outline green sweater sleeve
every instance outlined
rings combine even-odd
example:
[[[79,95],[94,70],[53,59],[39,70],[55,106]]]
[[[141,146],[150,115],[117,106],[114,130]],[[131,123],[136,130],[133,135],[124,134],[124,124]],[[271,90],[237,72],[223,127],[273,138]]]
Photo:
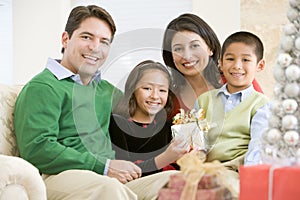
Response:
[[[72,86],[68,87],[69,81],[64,82],[65,86],[61,87],[33,81],[24,87],[17,100],[15,108],[14,119],[15,129],[19,150],[22,157],[30,162],[38,168],[42,174],[55,174],[70,169],[81,169],[92,170],[102,175],[107,159],[113,159],[114,156],[109,143],[109,138],[104,134],[100,134],[102,139],[104,138],[103,144],[100,144],[102,148],[94,144],[90,137],[87,138],[91,140],[88,144],[83,142],[84,141],[80,135],[90,135],[89,131],[79,133],[74,121],[73,112],[76,108],[74,108],[72,100]],[[91,149],[95,146],[95,150]],[[108,114],[111,109],[108,109]]]

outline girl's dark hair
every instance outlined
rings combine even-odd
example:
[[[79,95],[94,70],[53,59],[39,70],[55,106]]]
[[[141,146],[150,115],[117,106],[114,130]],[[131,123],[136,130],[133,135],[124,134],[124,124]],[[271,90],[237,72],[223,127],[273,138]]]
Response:
[[[173,20],[168,24],[164,34],[163,41],[163,49],[162,53],[163,59],[166,65],[174,69],[180,73],[177,69],[173,61],[172,51],[171,44],[174,36],[177,32],[184,31],[190,31],[195,33],[199,35],[205,42],[213,53],[209,60],[208,66],[204,69],[203,74],[205,79],[216,88],[221,87],[221,78],[217,63],[220,57],[221,47],[219,40],[217,36],[210,26],[206,22],[196,15],[188,13],[181,15]],[[178,85],[183,84],[184,79],[182,78],[177,81],[177,77],[173,77]]]
[[[104,21],[108,24],[112,33],[112,35],[111,42],[112,42],[114,35],[116,31],[116,27],[114,21],[109,13],[104,9],[98,6],[94,5],[90,5],[86,6],[78,6],[72,9],[69,16],[65,27],[65,31],[68,33],[70,38],[75,30],[79,28],[80,24],[86,19],[92,17],[94,17]],[[64,53],[64,48],[62,48],[61,53]]]
[[[173,101],[174,95],[171,90],[172,84],[172,79],[170,73],[166,67],[160,63],[159,62],[155,62],[151,60],[145,60],[137,65],[130,73],[126,81],[124,95],[122,99],[119,103],[114,110],[114,113],[121,115],[128,118],[133,116],[136,110],[137,106],[136,98],[135,97],[134,93],[136,89],[137,84],[146,73],[147,70],[153,69],[157,69],[163,72],[166,76],[169,82],[169,84],[168,99],[164,109],[167,115],[168,115],[172,112],[173,108]]]
[[[225,52],[229,45],[230,45],[233,43],[243,43],[247,45],[252,46],[256,49],[254,50],[257,58],[257,62],[258,62],[263,58],[264,50],[263,44],[259,37],[252,33],[245,31],[240,31],[232,34],[226,38],[222,46],[222,50],[221,57],[223,57]]]

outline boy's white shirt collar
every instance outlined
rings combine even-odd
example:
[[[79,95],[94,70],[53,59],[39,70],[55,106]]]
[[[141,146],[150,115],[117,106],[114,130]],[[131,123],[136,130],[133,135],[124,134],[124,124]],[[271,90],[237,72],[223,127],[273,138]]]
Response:
[[[247,88],[245,89],[232,94],[229,93],[227,89],[227,83],[225,84],[218,90],[217,94],[218,96],[221,92],[222,93],[226,96],[236,95],[239,94],[240,96],[240,101],[244,101],[242,100],[245,99],[247,97],[255,90],[252,84]]]

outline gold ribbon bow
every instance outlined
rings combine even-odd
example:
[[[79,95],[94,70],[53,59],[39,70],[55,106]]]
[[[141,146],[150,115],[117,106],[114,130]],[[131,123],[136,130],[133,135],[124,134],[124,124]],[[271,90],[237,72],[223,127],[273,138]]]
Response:
[[[186,183],[183,189],[180,200],[195,200],[197,193],[198,185],[202,177],[206,174],[212,175],[216,175],[218,183],[229,189],[233,196],[237,196],[236,192],[227,181],[228,179],[226,171],[227,171],[226,167],[222,165],[220,161],[207,162],[205,163],[206,158],[206,154],[201,151],[194,150],[189,153],[181,157],[176,163],[180,166],[180,170],[186,175]]]

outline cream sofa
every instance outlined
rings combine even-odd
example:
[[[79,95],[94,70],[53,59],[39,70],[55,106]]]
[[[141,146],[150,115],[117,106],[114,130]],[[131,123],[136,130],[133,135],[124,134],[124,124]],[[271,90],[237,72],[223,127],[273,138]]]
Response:
[[[21,90],[22,86],[12,85],[13,86],[8,85],[0,84],[0,200],[42,200],[46,199],[46,189],[43,181],[37,169],[33,165],[19,157],[18,147],[17,149],[15,134],[14,135],[13,116],[14,106],[17,96]]]

